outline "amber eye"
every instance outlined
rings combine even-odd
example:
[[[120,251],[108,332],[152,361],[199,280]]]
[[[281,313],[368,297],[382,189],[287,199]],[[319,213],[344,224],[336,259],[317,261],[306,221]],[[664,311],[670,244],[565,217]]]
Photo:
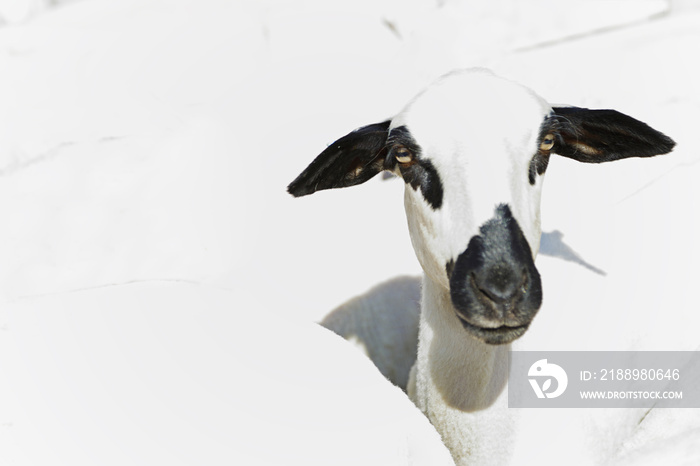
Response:
[[[547,134],[542,140],[542,141],[540,145],[540,150],[547,151],[551,150],[553,147],[555,143],[555,138],[553,134]]]
[[[406,164],[410,163],[413,159],[413,155],[409,149],[404,146],[399,146],[394,149],[394,154],[395,158],[398,162],[402,164]]]

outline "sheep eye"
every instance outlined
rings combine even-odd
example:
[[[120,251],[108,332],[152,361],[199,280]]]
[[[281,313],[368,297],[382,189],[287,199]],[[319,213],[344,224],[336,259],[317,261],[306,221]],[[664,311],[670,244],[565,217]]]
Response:
[[[553,134],[547,134],[542,140],[542,141],[540,145],[540,150],[547,151],[551,150],[553,147],[555,142],[555,138]]]
[[[404,164],[410,163],[413,159],[413,155],[409,149],[404,146],[399,146],[394,149],[394,154],[395,158],[399,163]]]

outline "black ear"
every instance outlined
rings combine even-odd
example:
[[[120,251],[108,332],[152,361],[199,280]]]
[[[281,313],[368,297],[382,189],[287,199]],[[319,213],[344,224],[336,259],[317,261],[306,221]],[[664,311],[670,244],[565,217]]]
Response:
[[[341,138],[329,146],[288,186],[288,192],[296,197],[307,195],[320,190],[347,187],[363,183],[383,170],[387,139],[390,121],[383,122],[362,127]]]
[[[640,121],[614,110],[595,110],[573,107],[557,107],[553,109],[556,129],[558,137],[551,152],[583,162],[598,163],[612,161],[632,157],[649,157],[670,152],[676,144],[673,140]]]

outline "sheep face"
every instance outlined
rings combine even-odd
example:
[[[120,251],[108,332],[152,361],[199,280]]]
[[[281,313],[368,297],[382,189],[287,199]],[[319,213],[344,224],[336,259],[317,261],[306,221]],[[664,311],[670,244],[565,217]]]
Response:
[[[467,70],[449,73],[420,94],[390,121],[362,127],[335,142],[313,161],[287,188],[292,195],[301,196],[325,189],[351,186],[365,182],[382,170],[391,171],[406,182],[404,201],[413,247],[427,277],[444,289],[452,305],[451,313],[470,335],[488,344],[506,344],[521,336],[528,328],[541,305],[542,295],[540,278],[534,263],[540,240],[540,199],[543,177],[551,153],[581,161],[597,163],[631,157],[646,157],[669,152],[675,143],[669,138],[639,121],[612,110],[592,110],[572,107],[555,108],[526,88],[482,70]]]
[[[456,317],[468,332],[487,343],[507,343],[523,334],[541,305],[542,296],[540,278],[533,261],[539,247],[540,231],[539,209],[542,178],[551,147],[544,145],[549,129],[548,118],[553,110],[545,101],[521,86],[483,71],[453,73],[444,77],[421,94],[390,122],[385,166],[406,181],[405,205],[410,233],[415,252],[426,274],[450,294]]]

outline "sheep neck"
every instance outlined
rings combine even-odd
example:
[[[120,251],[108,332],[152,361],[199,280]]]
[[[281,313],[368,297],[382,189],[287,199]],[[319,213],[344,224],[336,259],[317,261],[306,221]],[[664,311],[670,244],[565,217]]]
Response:
[[[514,420],[512,411],[507,408],[508,355],[511,345],[492,346],[477,340],[466,333],[455,314],[448,291],[425,276],[423,280],[422,312],[420,322],[418,355],[409,389],[409,394],[418,407],[426,414],[438,431],[458,464],[482,459],[489,465],[493,460],[504,461],[510,456],[512,443],[503,441],[510,436],[514,436]]]

